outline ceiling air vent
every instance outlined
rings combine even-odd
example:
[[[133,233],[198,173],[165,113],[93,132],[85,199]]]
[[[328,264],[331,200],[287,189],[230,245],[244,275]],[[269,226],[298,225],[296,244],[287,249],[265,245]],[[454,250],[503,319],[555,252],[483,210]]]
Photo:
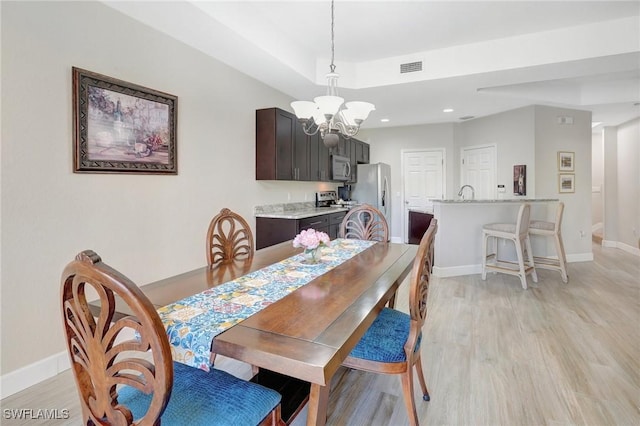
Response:
[[[470,116],[464,116],[458,118],[461,120],[467,120],[475,118],[475,116],[474,116],[468,115]]]
[[[406,73],[422,71],[422,61],[418,61],[418,62],[405,63],[400,65],[400,72],[402,73]]]

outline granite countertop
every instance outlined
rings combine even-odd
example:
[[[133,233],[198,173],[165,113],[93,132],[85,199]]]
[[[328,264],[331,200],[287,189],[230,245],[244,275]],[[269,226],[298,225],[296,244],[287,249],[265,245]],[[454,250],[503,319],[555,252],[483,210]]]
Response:
[[[431,200],[435,203],[454,204],[465,204],[500,203],[512,203],[535,202],[558,202],[560,199],[542,198],[535,199],[523,198],[517,199],[479,199],[469,200],[455,199]]]
[[[254,215],[257,219],[258,217],[267,218],[300,219],[340,212],[347,212],[350,208],[336,207],[325,207],[317,208],[313,202],[304,202],[302,203],[293,203],[258,206],[254,207]]]

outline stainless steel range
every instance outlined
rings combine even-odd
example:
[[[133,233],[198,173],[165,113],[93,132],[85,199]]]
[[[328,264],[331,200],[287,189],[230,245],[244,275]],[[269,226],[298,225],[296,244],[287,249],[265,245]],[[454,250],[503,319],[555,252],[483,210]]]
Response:
[[[336,191],[321,191],[316,193],[316,200],[315,204],[317,208],[324,207],[330,207],[336,204],[337,200],[337,195]]]
[[[350,209],[360,204],[356,200],[344,201],[338,198],[336,191],[321,191],[316,193],[316,208],[328,207],[335,208],[343,208]]]

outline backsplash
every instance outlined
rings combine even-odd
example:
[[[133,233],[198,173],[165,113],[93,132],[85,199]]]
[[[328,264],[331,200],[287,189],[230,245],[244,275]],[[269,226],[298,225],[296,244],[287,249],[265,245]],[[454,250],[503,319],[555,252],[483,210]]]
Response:
[[[292,203],[283,203],[266,205],[254,206],[254,214],[274,213],[278,213],[307,210],[315,208],[315,202],[296,202]]]

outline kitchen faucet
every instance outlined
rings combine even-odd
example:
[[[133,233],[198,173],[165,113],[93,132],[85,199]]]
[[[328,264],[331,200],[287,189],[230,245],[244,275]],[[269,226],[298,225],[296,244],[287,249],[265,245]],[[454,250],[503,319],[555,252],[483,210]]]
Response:
[[[458,196],[462,197],[463,201],[464,200],[464,196],[463,192],[466,187],[470,188],[471,190],[471,199],[472,201],[475,197],[475,191],[472,185],[464,184],[460,189]]]

